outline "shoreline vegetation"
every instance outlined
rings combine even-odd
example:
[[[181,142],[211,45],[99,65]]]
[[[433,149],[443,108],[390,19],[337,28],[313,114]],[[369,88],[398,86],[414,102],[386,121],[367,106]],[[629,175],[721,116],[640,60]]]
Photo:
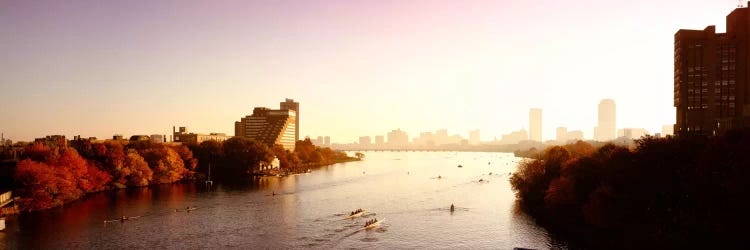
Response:
[[[509,180],[516,195],[518,207],[555,235],[560,235],[574,246],[585,248],[621,248],[625,249],[642,248],[744,248],[750,244],[746,234],[750,219],[750,180],[750,130],[735,130],[719,136],[688,135],[664,138],[644,137],[636,141],[635,147],[629,148],[608,144],[596,147],[584,142],[547,148],[524,160]]]
[[[61,206],[84,197],[88,194],[109,190],[174,183],[184,181],[206,180],[210,164],[212,180],[223,181],[237,181],[246,180],[253,176],[264,175],[285,175],[306,172],[313,168],[339,163],[360,160],[365,156],[358,152],[356,157],[348,157],[346,153],[315,146],[309,139],[296,142],[294,151],[286,150],[279,145],[269,148],[263,144],[250,139],[236,137],[223,142],[207,141],[197,145],[152,143],[148,141],[107,141],[103,143],[95,143],[85,140],[75,140],[66,145],[36,143],[26,146],[11,176],[15,196],[15,203],[22,212],[37,211]]]

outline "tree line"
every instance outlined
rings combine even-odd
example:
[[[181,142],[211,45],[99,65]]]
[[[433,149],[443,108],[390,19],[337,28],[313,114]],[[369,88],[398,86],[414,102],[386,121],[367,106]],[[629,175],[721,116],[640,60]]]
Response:
[[[212,176],[225,180],[243,178],[249,175],[262,173],[260,166],[270,164],[274,158],[278,159],[280,170],[290,172],[300,171],[312,167],[331,164],[339,162],[356,160],[343,152],[335,151],[326,147],[317,147],[308,139],[297,141],[293,151],[285,149],[282,145],[276,145],[271,148],[262,143],[247,138],[235,137],[223,142],[213,141],[205,141],[196,145],[188,145],[198,160],[197,171],[203,175],[207,174],[210,165]]]
[[[644,137],[636,141],[636,146],[632,149],[609,144],[596,148],[584,142],[563,146],[552,147],[545,150],[535,159],[525,159],[509,180],[522,208],[554,232],[569,236],[574,242],[595,247],[638,248],[645,246],[649,248],[741,247],[750,245],[750,240],[744,235],[750,222],[750,203],[747,199],[750,193],[750,130],[737,130],[715,137],[692,135],[664,138]]]
[[[188,148],[182,145],[169,145],[144,142],[125,143],[117,141],[108,141],[104,143],[92,143],[88,141],[72,141],[70,146],[62,147],[51,147],[42,143],[31,144],[26,147],[17,165],[14,177],[16,193],[20,198],[16,201],[22,211],[40,210],[58,206],[77,199],[88,193],[101,191],[106,189],[167,183],[172,183],[193,175],[197,162]]]
[[[355,160],[344,153],[313,145],[309,139],[297,141],[295,151],[285,150],[280,144],[270,148],[264,144],[247,138],[235,137],[223,142],[208,141],[195,145],[153,143],[149,141],[124,142],[120,141],[107,141],[103,143],[94,143],[84,140],[71,141],[69,146],[51,146],[41,143],[30,144],[24,150],[13,176],[16,193],[20,198],[16,201],[22,211],[40,210],[59,206],[82,197],[87,194],[108,189],[145,186],[157,184],[172,183],[187,179],[205,178],[210,165],[213,178],[225,180],[246,180],[247,176],[260,173],[261,166],[270,164],[274,158],[278,158],[281,171],[298,171],[312,167],[346,161]]]

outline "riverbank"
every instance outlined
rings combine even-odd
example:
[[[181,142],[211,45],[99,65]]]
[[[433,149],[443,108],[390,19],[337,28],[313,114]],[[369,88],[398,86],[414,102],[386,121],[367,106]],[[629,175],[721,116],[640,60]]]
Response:
[[[292,168],[285,168],[287,169],[277,168],[263,171],[255,176],[285,176],[312,172],[316,168],[317,168],[343,163],[358,161],[362,161],[362,158],[351,157],[342,159],[338,159],[333,162],[327,163],[311,163],[303,166]]]
[[[638,141],[633,149],[612,145],[597,147],[553,147],[541,152],[538,158],[522,162],[510,180],[521,208],[554,234],[563,235],[576,245],[586,248],[715,248],[719,247],[740,248],[750,245],[750,241],[744,235],[745,229],[750,222],[750,204],[745,197],[750,197],[750,156],[747,152],[750,147],[750,131],[733,131],[717,137],[689,136],[662,138],[646,137]]]
[[[5,240],[8,249],[66,249],[75,248],[108,249],[151,248],[198,249],[228,248],[259,249],[504,249],[522,248],[533,249],[565,249],[564,239],[553,239],[527,215],[514,212],[514,198],[506,177],[496,174],[488,176],[487,172],[506,173],[514,170],[516,158],[509,154],[488,153],[414,152],[372,152],[362,161],[317,168],[312,173],[286,178],[271,177],[247,179],[241,182],[216,182],[210,189],[203,182],[155,186],[135,189],[114,190],[92,195],[63,207],[14,217],[8,224]],[[380,229],[354,233],[366,220],[376,218],[386,220]],[[341,220],[347,212],[360,207],[377,214],[353,220]],[[101,221],[123,216],[142,216],[135,220],[105,224]],[[189,213],[173,211],[188,206],[199,208]],[[490,181],[480,183],[476,182],[478,176]],[[440,180],[432,178],[438,175],[449,176]],[[452,214],[449,209],[453,202],[456,208]],[[464,167],[459,169],[453,162],[460,162]]]

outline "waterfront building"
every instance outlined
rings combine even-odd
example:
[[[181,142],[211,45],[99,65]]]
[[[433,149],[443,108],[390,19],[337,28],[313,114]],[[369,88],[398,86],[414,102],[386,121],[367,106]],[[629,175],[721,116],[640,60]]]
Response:
[[[294,138],[295,142],[299,140],[300,138],[300,124],[299,126],[300,119],[299,114],[300,116],[300,106],[298,102],[294,102],[294,100],[288,98],[284,100],[286,101],[280,103],[280,109],[283,110],[291,110],[295,111],[296,117],[295,115],[294,122],[295,128],[294,132],[295,134]]]
[[[537,108],[532,108],[529,112],[529,116],[530,140],[540,142],[542,142],[542,110]]]
[[[371,143],[371,137],[369,136],[363,136],[359,137],[359,142],[360,146],[369,146]]]
[[[173,126],[173,136],[174,142],[180,142],[186,144],[199,144],[205,141],[211,141],[211,140],[219,142],[225,141],[233,137],[232,136],[228,136],[224,133],[213,133],[205,134],[189,133],[186,127],[179,127],[179,131],[175,131],[175,129]]]
[[[253,114],[245,117],[235,123],[235,136],[239,136],[256,140],[265,144],[270,147],[277,145],[282,145],[286,150],[294,151],[298,136],[296,124],[296,111],[291,109],[272,110],[264,107],[257,107],[253,110]]]
[[[594,130],[594,139],[598,141],[607,141],[614,140],[616,135],[616,105],[614,100],[610,99],[604,99],[599,102],[598,108],[598,124]]]
[[[434,136],[432,132],[421,132],[419,136],[413,140],[413,144],[415,145],[422,146],[435,146],[435,141]]]
[[[435,132],[433,136],[434,145],[441,145],[448,144],[449,138],[447,129],[440,129]]]
[[[391,131],[387,134],[388,144],[391,147],[404,147],[408,146],[409,139],[407,133],[399,129]]]
[[[471,145],[476,145],[480,144],[480,130],[478,129],[469,132],[469,136],[468,143]]]
[[[511,132],[512,133],[502,135],[501,140],[501,144],[517,144],[523,141],[527,141],[529,137],[527,131],[524,129],[520,129],[522,130]]]
[[[731,12],[726,18],[726,33],[717,33],[715,26],[711,25],[702,30],[692,30],[680,29],[674,36],[674,107],[676,107],[676,123],[673,129],[675,133],[695,133],[711,135],[722,133],[728,129],[750,127],[750,42],[750,8],[740,7]]]
[[[331,145],[330,136],[325,136],[324,139],[324,145],[329,146]]]
[[[375,142],[376,146],[383,146],[385,142],[384,138],[385,137],[381,135],[377,135],[375,138]]]
[[[565,127],[560,127],[556,128],[556,141],[559,143],[565,143],[567,140],[567,128]]]

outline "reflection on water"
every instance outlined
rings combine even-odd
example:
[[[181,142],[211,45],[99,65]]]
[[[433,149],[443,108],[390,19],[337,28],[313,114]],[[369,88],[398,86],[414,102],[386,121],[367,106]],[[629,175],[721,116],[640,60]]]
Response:
[[[514,247],[543,248],[565,246],[549,237],[545,230],[535,225],[531,218],[514,210],[515,199],[508,183],[508,174],[514,170],[518,159],[509,154],[490,153],[418,152],[370,152],[365,160],[320,168],[312,173],[283,177],[264,177],[243,183],[219,184],[209,189],[199,184],[181,184],[105,192],[57,209],[10,218],[7,222],[8,230],[0,234],[5,249],[88,248],[101,249],[144,248],[304,248],[429,248],[510,249]],[[386,221],[373,230],[360,230],[366,221],[375,218]],[[362,207],[368,211],[364,216],[349,220],[344,219],[349,212]],[[138,218],[106,223],[122,216]],[[196,207],[191,212],[184,211],[188,207]],[[450,204],[455,204],[455,211],[450,211]]]

